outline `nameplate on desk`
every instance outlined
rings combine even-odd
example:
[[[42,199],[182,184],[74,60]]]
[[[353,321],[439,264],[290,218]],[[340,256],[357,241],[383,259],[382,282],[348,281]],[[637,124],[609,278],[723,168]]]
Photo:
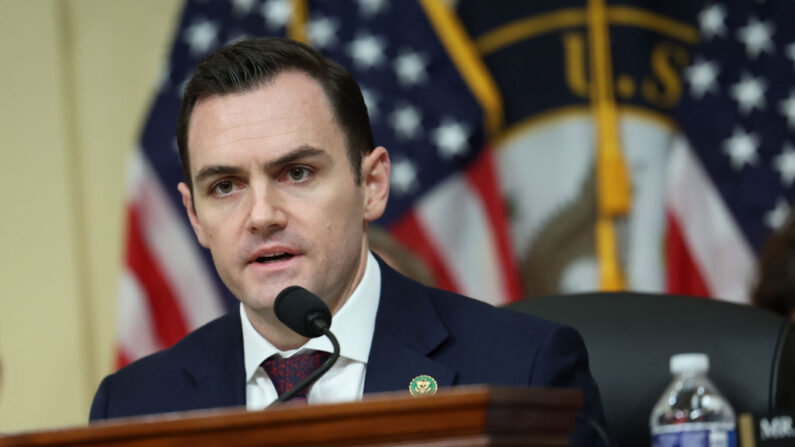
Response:
[[[789,447],[795,445],[795,409],[783,412],[764,414],[754,414],[746,413],[739,416],[739,429],[740,447]]]

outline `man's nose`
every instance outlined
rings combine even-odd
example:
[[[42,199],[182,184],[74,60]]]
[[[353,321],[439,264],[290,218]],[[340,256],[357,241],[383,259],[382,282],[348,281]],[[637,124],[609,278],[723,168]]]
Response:
[[[283,228],[286,224],[286,213],[282,206],[282,201],[278,191],[274,188],[266,185],[257,185],[251,187],[252,191],[248,198],[249,202],[248,227],[249,231],[257,233],[269,232]]]

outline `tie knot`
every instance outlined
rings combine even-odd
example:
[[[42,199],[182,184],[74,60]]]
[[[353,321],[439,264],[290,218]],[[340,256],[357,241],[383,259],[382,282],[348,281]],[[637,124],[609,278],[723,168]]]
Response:
[[[263,368],[270,378],[273,383],[278,395],[281,396],[292,389],[325,362],[330,357],[329,353],[316,351],[309,354],[294,355],[288,358],[282,358],[277,356],[273,356],[269,358],[262,363]],[[307,389],[305,389],[294,396],[292,400],[306,400],[307,396]]]

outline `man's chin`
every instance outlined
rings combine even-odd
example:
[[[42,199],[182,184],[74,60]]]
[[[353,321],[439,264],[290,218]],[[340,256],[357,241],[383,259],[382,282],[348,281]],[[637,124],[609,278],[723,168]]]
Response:
[[[255,311],[272,311],[276,299],[283,290],[294,285],[301,285],[297,282],[290,282],[282,284],[264,286],[248,294],[246,299],[242,300],[245,305]]]

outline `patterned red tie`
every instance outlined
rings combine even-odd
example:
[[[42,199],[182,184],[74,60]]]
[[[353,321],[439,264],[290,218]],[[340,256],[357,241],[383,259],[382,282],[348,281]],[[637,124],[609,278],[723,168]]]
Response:
[[[319,367],[330,357],[329,353],[316,351],[310,354],[295,355],[288,358],[282,358],[278,356],[273,356],[264,361],[262,365],[265,371],[271,379],[277,392],[280,397],[291,390],[299,383]],[[293,397],[290,402],[306,402],[307,398],[308,386]]]

